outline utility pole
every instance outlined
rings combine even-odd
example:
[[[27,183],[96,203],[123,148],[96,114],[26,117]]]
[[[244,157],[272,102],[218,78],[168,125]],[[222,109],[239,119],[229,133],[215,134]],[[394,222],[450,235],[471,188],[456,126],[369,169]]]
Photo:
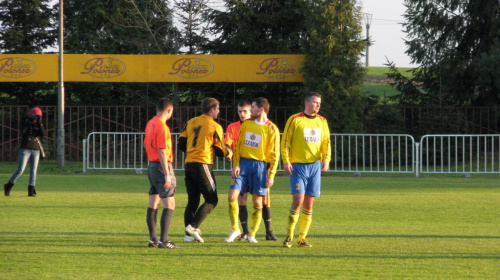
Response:
[[[365,66],[369,66],[369,49],[370,41],[369,32],[370,26],[372,19],[372,14],[365,13],[363,14],[366,27],[366,59]]]
[[[57,149],[56,153],[57,161],[57,168],[64,168],[65,162],[65,145],[64,138],[65,140],[64,119],[64,109],[65,105],[64,103],[65,99],[64,88],[63,63],[64,47],[64,34],[63,23],[64,19],[63,12],[63,0],[59,0],[59,65],[58,93],[58,117],[57,140]]]

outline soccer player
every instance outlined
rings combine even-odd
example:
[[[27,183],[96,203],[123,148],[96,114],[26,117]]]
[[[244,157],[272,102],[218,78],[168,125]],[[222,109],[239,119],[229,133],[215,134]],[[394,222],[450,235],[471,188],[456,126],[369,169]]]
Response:
[[[318,114],[321,104],[321,95],[312,91],[305,98],[305,111],[293,115],[288,119],[283,133],[281,145],[281,153],[285,172],[291,175],[290,179],[291,193],[293,197],[293,201],[289,211],[287,229],[287,236],[283,244],[284,247],[291,247],[294,234],[294,230],[299,218],[300,212],[300,223],[299,234],[297,242],[299,247],[312,247],[306,239],[312,220],[313,206],[315,198],[320,196],[321,182],[321,172],[326,172],[329,168],[329,164],[331,156],[330,133],[327,120]],[[299,211],[303,205],[303,211]]]
[[[257,243],[255,235],[258,230],[262,217],[262,211],[263,199],[266,195],[268,188],[272,187],[278,164],[279,158],[279,144],[280,138],[279,131],[275,124],[268,120],[267,115],[269,111],[269,103],[267,99],[261,97],[252,101],[251,110],[252,119],[246,120],[241,126],[239,136],[235,146],[232,171],[233,181],[230,187],[229,196],[229,212],[232,229],[225,241],[230,242],[240,234],[238,224],[238,196],[242,193],[247,193],[247,187],[252,196],[253,208],[251,229],[248,235],[248,242]]]
[[[167,98],[161,98],[157,105],[157,114],[148,123],[145,130],[144,144],[149,162],[148,167],[148,178],[150,183],[149,196],[149,203],[146,218],[150,239],[148,243],[148,247],[166,248],[170,249],[179,248],[168,238],[168,234],[175,207],[175,200],[174,196],[176,189],[176,180],[172,165],[173,159],[171,134],[166,122],[172,116],[173,110],[173,104],[171,100]],[[156,232],[157,212],[161,201],[164,207],[161,218],[161,237],[159,240]]]
[[[214,98],[205,98],[201,105],[203,114],[188,121],[178,139],[178,148],[186,153],[185,166],[185,181],[188,198],[188,202],[184,214],[185,230],[186,234],[184,238],[184,242],[194,242],[192,241],[204,242],[199,227],[211,211],[216,207],[218,200],[215,177],[212,170],[212,166],[214,161],[214,155],[231,159],[232,155],[232,151],[227,149],[223,142],[223,130],[220,124],[215,121],[219,113],[219,101]],[[198,209],[201,194],[205,201]]]
[[[251,117],[251,103],[247,101],[240,101],[237,107],[240,121],[229,124],[227,128],[224,140],[228,149],[234,150],[234,147],[237,141],[241,125],[243,122]],[[231,242],[240,234],[239,240],[243,241],[247,241],[249,231],[247,222],[248,218],[247,203],[247,192],[241,193],[238,198],[239,216],[243,232],[239,231],[239,228],[230,236],[224,241]],[[264,200],[262,214],[266,230],[266,240],[278,241],[279,240],[272,231],[271,224],[271,210],[269,201],[270,191],[268,190],[266,198]]]

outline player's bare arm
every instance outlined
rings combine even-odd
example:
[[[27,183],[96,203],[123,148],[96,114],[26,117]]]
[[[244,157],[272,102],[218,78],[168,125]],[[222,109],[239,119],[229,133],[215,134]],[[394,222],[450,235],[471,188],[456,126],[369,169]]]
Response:
[[[167,189],[171,187],[171,180],[170,173],[168,169],[168,153],[166,149],[158,149],[159,159],[160,157],[160,163],[162,167],[164,173],[165,179],[164,189]]]

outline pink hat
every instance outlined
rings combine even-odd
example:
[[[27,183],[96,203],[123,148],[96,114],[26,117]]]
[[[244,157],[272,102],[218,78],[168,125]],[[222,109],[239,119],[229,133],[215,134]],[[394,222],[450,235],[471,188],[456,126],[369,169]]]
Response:
[[[35,107],[29,111],[28,115],[39,115],[41,117],[43,115],[42,111],[39,107]]]

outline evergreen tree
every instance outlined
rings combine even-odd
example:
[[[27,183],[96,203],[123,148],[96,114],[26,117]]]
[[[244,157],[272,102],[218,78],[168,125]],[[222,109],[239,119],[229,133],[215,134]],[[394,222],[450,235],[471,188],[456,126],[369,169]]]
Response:
[[[500,2],[496,0],[476,0],[472,1],[444,0],[405,0],[406,12],[404,16],[406,20],[403,26],[408,38],[406,42],[407,48],[406,53],[412,58],[412,62],[420,66],[413,70],[413,79],[405,79],[399,76],[397,70],[393,69],[390,77],[395,78],[401,93],[396,99],[401,102],[407,103],[420,102],[419,105],[440,105],[444,106],[455,105],[483,105],[500,104],[500,78],[499,74],[500,66],[499,54],[500,30]]]
[[[208,6],[209,0],[176,0],[174,1],[179,21],[179,25],[181,30],[182,38],[181,40],[183,49],[180,51],[187,54],[198,54],[203,53],[202,47],[208,42],[208,38],[205,36],[207,25],[203,19],[205,18],[208,11]]]
[[[130,0],[65,0],[65,49],[67,53],[122,54],[167,54],[178,53],[180,46],[179,34],[173,23],[173,15],[167,0],[146,0],[142,1]],[[172,96],[171,87],[165,84],[159,83],[67,83],[66,88],[68,104],[93,105],[119,104],[130,105],[153,105],[159,97]]]
[[[48,48],[54,46],[57,35],[57,29],[51,21],[52,11],[48,5],[49,0],[18,0],[14,1],[6,0],[0,0],[0,25],[1,29],[0,36],[0,51],[3,53],[22,53],[26,54],[33,53],[42,53]]]
[[[206,52],[214,54],[302,54],[307,47],[305,37],[307,31],[305,10],[307,12],[309,5],[307,0],[274,1],[262,0],[242,1],[226,0],[224,10],[212,10],[206,14],[207,20],[210,25],[210,34],[214,38],[206,46]],[[225,95],[234,97],[231,103],[236,103],[242,99],[252,99],[263,95],[271,102],[271,111],[274,106],[293,106],[301,103],[303,91],[303,83],[276,83],[234,84],[234,87],[226,89],[233,91]]]
[[[57,30],[50,18],[54,15],[48,4],[49,0],[0,0],[0,52],[4,54],[23,54],[42,53],[55,44],[57,36]],[[15,83],[0,83],[0,104],[23,104],[31,106],[52,104],[56,100],[54,94],[56,86],[54,83],[32,83],[19,82]]]
[[[362,118],[367,101],[361,90],[363,71],[360,61],[360,56],[366,44],[361,37],[361,24],[355,1],[351,0],[330,1],[314,0],[308,18],[310,19],[308,37],[309,42],[303,69],[303,73],[308,90],[320,92],[323,96],[321,113],[327,117],[330,124],[331,132],[360,132],[364,129]]]

